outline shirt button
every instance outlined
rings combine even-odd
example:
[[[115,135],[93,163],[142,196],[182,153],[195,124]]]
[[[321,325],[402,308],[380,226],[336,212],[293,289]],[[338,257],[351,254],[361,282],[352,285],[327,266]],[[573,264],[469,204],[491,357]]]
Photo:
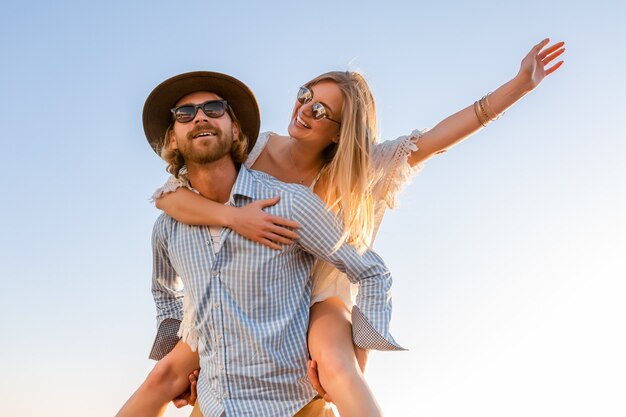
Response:
[[[223,370],[224,369],[224,365],[222,364],[220,364],[220,369]]]
[[[228,396],[228,394],[224,393],[223,396],[223,398],[227,398]]]
[[[221,340],[222,339],[222,335],[217,335],[217,340]]]
[[[212,274],[214,277],[218,276],[218,271],[214,270],[213,272],[212,270]]]
[[[210,246],[211,244],[211,242],[207,240],[206,243],[206,244]]]
[[[218,304],[220,303],[215,303],[214,306],[215,309],[218,309],[220,305]]]

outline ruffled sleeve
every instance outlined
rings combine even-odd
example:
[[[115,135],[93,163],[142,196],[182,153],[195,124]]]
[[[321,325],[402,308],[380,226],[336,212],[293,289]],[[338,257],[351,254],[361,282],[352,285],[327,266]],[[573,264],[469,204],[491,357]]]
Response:
[[[155,190],[155,191],[149,200],[154,203],[156,199],[161,198],[164,194],[174,192],[179,188],[184,187],[194,191],[192,188],[188,179],[186,168],[183,167],[179,173],[179,177],[170,176],[164,185]]]
[[[384,201],[388,207],[392,209],[397,206],[397,195],[412,178],[416,174],[424,168],[424,162],[412,167],[408,164],[408,158],[412,151],[418,151],[418,141],[426,130],[414,130],[410,135],[402,136],[394,140],[383,142],[374,146],[373,153],[374,177],[376,180],[373,190],[375,200]]]
[[[249,153],[247,158],[245,162],[244,161],[244,166],[250,170],[264,149],[268,142],[270,135],[274,133],[270,132],[261,132],[258,137],[254,147]]]

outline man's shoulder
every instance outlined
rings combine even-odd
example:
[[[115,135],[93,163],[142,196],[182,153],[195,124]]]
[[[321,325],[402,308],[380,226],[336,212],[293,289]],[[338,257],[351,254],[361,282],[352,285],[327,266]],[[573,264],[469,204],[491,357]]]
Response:
[[[171,221],[174,221],[174,219],[170,216],[164,212],[161,212],[159,216],[156,218],[155,222],[155,226],[165,224]]]
[[[153,226],[153,235],[158,236],[156,235],[164,236],[166,235],[166,231],[170,229],[176,220],[171,217],[165,213],[161,213],[156,219]]]
[[[292,194],[313,194],[307,187],[299,184],[289,183],[285,183],[270,175],[261,171],[259,171],[248,169],[248,174],[252,180],[258,184],[261,187],[265,189],[272,189],[274,190]]]

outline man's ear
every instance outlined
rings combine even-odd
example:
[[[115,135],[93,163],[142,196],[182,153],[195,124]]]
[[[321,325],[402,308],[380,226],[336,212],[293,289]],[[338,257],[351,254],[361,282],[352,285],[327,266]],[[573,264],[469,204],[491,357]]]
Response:
[[[176,141],[174,134],[173,129],[170,129],[168,133],[169,137],[168,139],[169,145],[171,150],[176,150],[178,149]]]
[[[238,124],[233,122],[232,127],[233,142],[236,142],[240,140],[240,129]]]

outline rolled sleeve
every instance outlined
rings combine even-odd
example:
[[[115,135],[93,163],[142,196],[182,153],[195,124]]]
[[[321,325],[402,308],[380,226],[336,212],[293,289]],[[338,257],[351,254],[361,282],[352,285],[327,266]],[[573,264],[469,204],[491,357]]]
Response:
[[[149,355],[149,359],[156,360],[160,360],[170,352],[176,345],[180,339],[177,334],[180,326],[181,321],[170,318],[166,318],[159,325],[155,339]]]
[[[167,251],[166,215],[161,215],[155,224],[152,237],[153,257],[152,293],[156,305],[157,315],[157,333],[149,357],[152,359],[159,360],[173,349],[178,341],[177,333],[183,317],[183,311],[184,289],[182,281],[170,263]]]
[[[330,263],[346,274],[351,282],[360,284],[355,305],[353,309],[353,340],[356,345],[364,349],[387,350],[406,350],[396,343],[390,332],[390,325],[392,308],[391,293],[392,277],[382,259],[372,251],[366,251],[361,255],[350,244],[344,243],[335,250],[336,245],[341,237],[342,231],[341,225],[336,216],[330,213],[322,201],[307,190],[294,196],[293,209],[293,219],[301,224],[299,243],[304,250]]]

